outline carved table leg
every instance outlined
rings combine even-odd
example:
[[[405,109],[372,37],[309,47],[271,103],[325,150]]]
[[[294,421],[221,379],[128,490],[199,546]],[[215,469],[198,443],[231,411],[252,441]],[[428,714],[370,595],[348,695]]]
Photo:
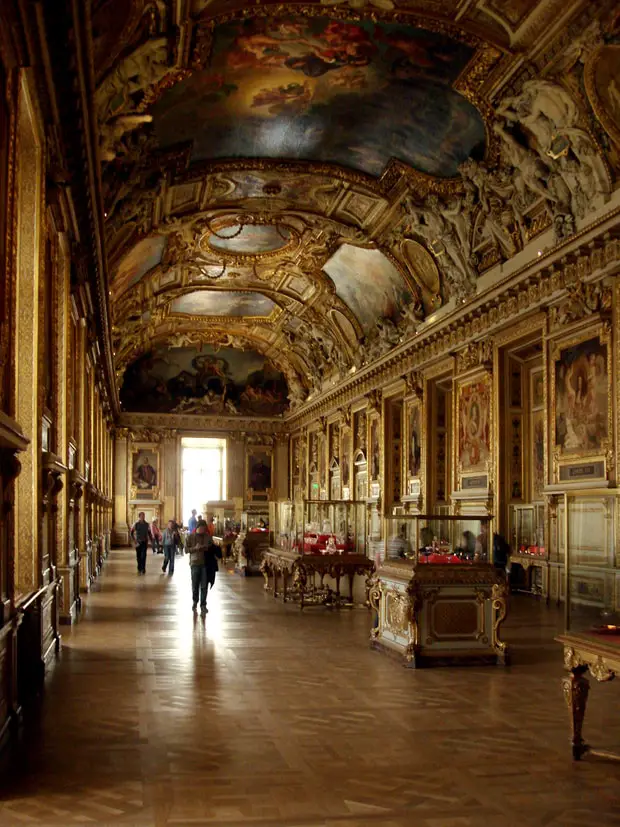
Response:
[[[590,687],[589,682],[584,676],[587,667],[579,667],[572,668],[571,675],[562,679],[562,687],[565,700],[569,708],[571,719],[572,751],[574,760],[579,760],[589,749],[588,745],[582,740],[582,728],[585,715],[587,699]]]

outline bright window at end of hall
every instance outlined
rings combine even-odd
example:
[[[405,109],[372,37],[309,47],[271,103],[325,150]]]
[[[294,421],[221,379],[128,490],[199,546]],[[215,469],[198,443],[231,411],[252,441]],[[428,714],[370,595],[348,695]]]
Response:
[[[193,509],[201,513],[207,502],[226,500],[226,440],[217,438],[201,438],[187,437],[182,439],[182,485],[183,507],[183,521],[186,526]]]

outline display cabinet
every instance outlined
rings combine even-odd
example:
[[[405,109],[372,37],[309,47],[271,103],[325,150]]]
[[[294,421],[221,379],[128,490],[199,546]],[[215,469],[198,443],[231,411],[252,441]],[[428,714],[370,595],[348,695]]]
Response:
[[[549,569],[544,527],[544,504],[510,505],[510,583],[513,591],[521,591],[537,595],[543,595],[548,598],[549,592]]]
[[[564,664],[569,673],[563,680],[563,693],[569,707],[571,728],[573,757],[578,761],[590,748],[583,739],[582,730],[589,690],[588,672],[597,682],[609,682],[620,670],[620,571],[616,566],[616,554],[618,515],[618,492],[607,489],[595,490],[565,492],[562,506],[557,510],[560,521],[560,544],[564,556],[565,632],[557,639],[564,646]]]
[[[265,588],[284,601],[296,600],[302,608],[309,605],[340,606],[364,605],[367,601],[369,577],[374,571],[374,563],[366,557],[366,502],[331,500],[307,500],[294,503],[287,501],[273,504],[272,513],[274,524],[272,548],[263,551],[262,571],[265,578]],[[341,582],[348,583],[347,593],[341,592]]]
[[[257,508],[245,510],[241,514],[240,532],[234,543],[233,552],[235,556],[235,568],[240,573],[246,575],[259,573],[262,560],[262,552],[270,546],[269,512],[266,505]]]
[[[399,657],[408,665],[416,667],[429,662],[460,660],[484,660],[502,664],[506,662],[507,648],[500,638],[500,627],[507,614],[507,585],[505,571],[491,563],[490,516],[396,515],[385,518],[386,558],[376,574],[370,590],[370,603],[375,612],[371,640],[373,646]]]

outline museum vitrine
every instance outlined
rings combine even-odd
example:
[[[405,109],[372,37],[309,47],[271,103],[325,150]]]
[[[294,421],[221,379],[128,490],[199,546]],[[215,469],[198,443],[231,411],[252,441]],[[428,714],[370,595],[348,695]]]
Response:
[[[570,710],[573,758],[578,761],[590,748],[583,739],[582,730],[590,685],[586,676],[588,672],[598,682],[609,682],[620,670],[620,580],[616,563],[616,553],[618,509],[618,492],[607,489],[591,490],[566,492],[558,510],[560,529],[560,547],[564,557],[565,631],[558,639],[564,649],[564,665],[570,674],[562,680],[563,693]]]
[[[546,553],[544,534],[544,505],[540,504],[516,505],[510,505],[510,528],[511,548],[512,552],[520,554],[527,554],[544,557]]]
[[[499,628],[507,613],[507,586],[505,572],[490,563],[491,547],[490,516],[394,514],[385,518],[386,556],[375,577],[370,592],[370,603],[376,614],[371,633],[371,645],[401,656],[407,665],[417,666],[426,661],[456,659],[484,659],[503,664],[506,659],[506,645],[499,639]]]
[[[245,574],[259,573],[263,550],[270,546],[269,513],[267,505],[258,508],[245,510],[241,514],[241,523],[239,536],[235,542],[236,564],[237,570]]]
[[[366,537],[367,533],[366,502],[352,500],[306,500],[302,503],[301,520],[296,520],[294,526],[295,530],[294,549],[304,554],[325,553],[353,553],[366,555]]]
[[[491,552],[490,525],[490,516],[421,515],[399,514],[385,517],[386,556],[389,560],[399,558],[411,560],[416,564],[460,564],[489,561]]]

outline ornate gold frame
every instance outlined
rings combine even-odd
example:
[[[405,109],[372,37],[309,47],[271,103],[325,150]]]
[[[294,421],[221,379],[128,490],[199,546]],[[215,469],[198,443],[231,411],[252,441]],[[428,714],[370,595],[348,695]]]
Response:
[[[146,503],[158,500],[162,486],[161,473],[160,450],[159,444],[154,442],[146,443],[141,442],[132,444],[129,458],[128,469],[130,500],[144,500]],[[156,460],[156,464],[155,468],[157,477],[157,485],[149,489],[140,489],[135,485],[133,477],[134,473],[136,459],[140,453],[147,453]]]
[[[604,104],[599,95],[595,81],[596,68],[603,52],[607,49],[616,49],[620,51],[620,45],[616,44],[602,44],[591,53],[587,59],[584,69],[584,83],[588,99],[596,116],[605,130],[610,136],[614,142],[620,146],[620,127],[610,116]]]
[[[553,475],[552,482],[559,483],[560,467],[584,460],[599,460],[605,463],[605,475],[608,479],[613,468],[614,456],[614,416],[613,389],[614,385],[613,362],[613,347],[611,326],[609,322],[599,319],[593,323],[582,326],[568,334],[549,339],[549,352],[548,375],[549,387],[548,430],[546,435],[548,450],[551,454]],[[555,443],[556,405],[556,388],[555,365],[562,351],[576,346],[596,337],[606,348],[606,365],[608,386],[607,427],[607,437],[601,441],[600,447],[570,451],[565,451]]]
[[[403,451],[403,478],[406,482],[407,488],[405,498],[417,497],[418,501],[422,499],[422,493],[425,488],[425,466],[427,453],[426,438],[426,423],[425,418],[426,412],[423,397],[416,395],[405,397],[403,409],[404,420],[403,427],[404,442]],[[419,413],[419,422],[420,426],[419,433],[421,455],[419,472],[415,475],[410,466],[410,431],[409,427],[412,413],[416,409]],[[418,483],[419,494],[414,493],[411,486],[412,481]]]
[[[249,502],[254,502],[266,504],[273,499],[275,490],[274,481],[275,468],[274,467],[274,451],[272,446],[266,445],[246,445],[245,456],[245,468],[246,500]],[[250,486],[250,458],[258,455],[264,455],[269,456],[271,476],[271,487],[267,488],[265,492],[257,492]]]
[[[455,479],[456,490],[463,491],[462,484],[464,478],[487,474],[487,487],[491,489],[493,482],[493,471],[494,463],[492,443],[495,430],[495,422],[496,418],[493,389],[493,377],[491,372],[484,368],[455,379],[453,434]],[[489,442],[487,458],[474,468],[464,468],[460,458],[460,422],[462,406],[461,404],[464,391],[469,385],[480,383],[487,385],[488,399],[488,428]]]

